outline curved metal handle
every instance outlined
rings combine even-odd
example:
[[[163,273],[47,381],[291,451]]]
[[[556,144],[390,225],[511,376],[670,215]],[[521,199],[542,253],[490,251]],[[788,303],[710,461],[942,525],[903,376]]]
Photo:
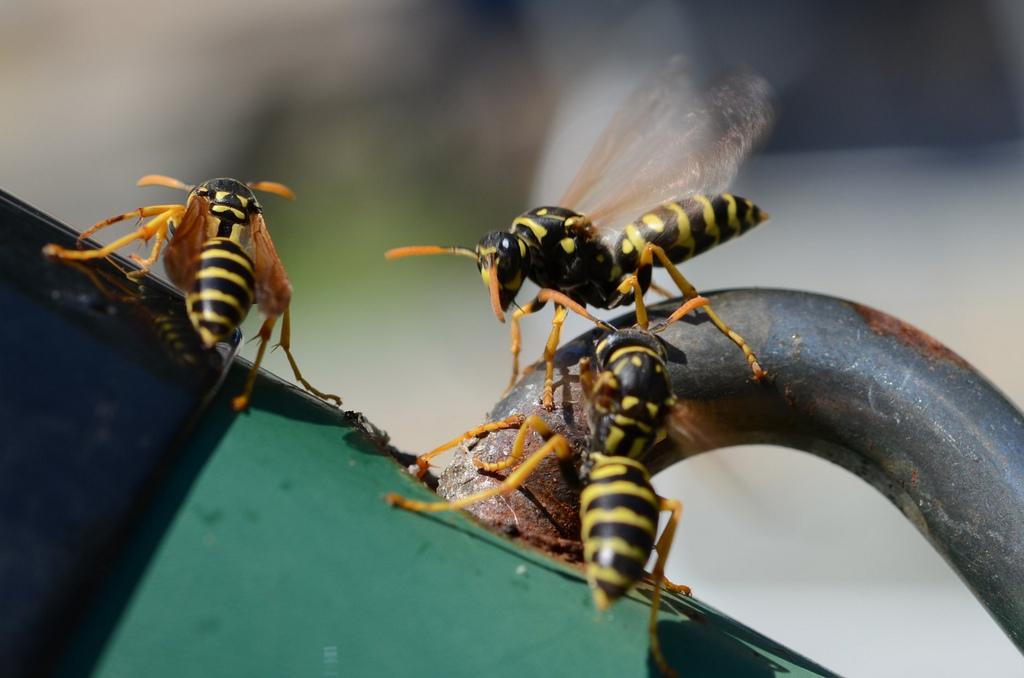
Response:
[[[672,422],[684,432],[654,449],[648,462],[653,472],[700,452],[735,444],[770,443],[805,450],[840,465],[868,481],[894,503],[926,537],[975,594],[1020,649],[1024,649],[1024,414],[959,356],[920,331],[884,313],[843,300],[802,292],[774,290],[736,290],[709,294],[716,309],[749,342],[772,377],[768,384],[753,383],[737,351],[702,315],[673,325],[661,334],[669,346],[671,379],[680,402]],[[555,544],[573,553],[578,533],[574,490],[561,479],[555,463],[526,484],[526,493],[475,507],[474,513],[485,522],[548,548]],[[579,446],[585,432],[578,379],[562,380],[556,413],[541,413]],[[442,476],[438,492],[452,499],[494,481],[479,474],[465,453]],[[533,373],[493,410],[491,418],[535,412],[543,374]],[[562,347],[556,360],[562,374],[590,351],[598,332],[590,332]],[[500,434],[489,437],[472,452],[490,460],[508,450],[510,437]],[[652,316],[667,314],[679,304],[670,302],[651,309]],[[627,315],[614,324],[628,324],[633,318]]]

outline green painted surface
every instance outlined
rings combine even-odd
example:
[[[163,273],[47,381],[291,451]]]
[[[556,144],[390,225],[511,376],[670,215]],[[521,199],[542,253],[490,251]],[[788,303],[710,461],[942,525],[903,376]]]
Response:
[[[648,659],[647,600],[637,592],[602,615],[594,610],[585,582],[577,571],[489,533],[461,515],[419,516],[385,506],[381,495],[392,490],[423,497],[431,495],[336,413],[271,382],[260,383],[251,413],[233,418],[226,405],[238,378],[237,371],[186,451],[177,479],[171,479],[142,523],[136,544],[118,567],[112,584],[65,660],[63,673],[78,673],[95,661],[93,672],[100,676],[452,676],[584,675],[590,677],[659,675]],[[831,674],[698,603],[671,597],[663,608],[659,631],[670,662],[686,676],[795,676]]]

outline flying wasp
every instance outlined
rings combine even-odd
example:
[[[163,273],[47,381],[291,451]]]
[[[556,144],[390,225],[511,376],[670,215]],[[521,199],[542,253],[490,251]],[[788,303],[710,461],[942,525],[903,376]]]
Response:
[[[574,472],[581,485],[580,514],[586,576],[597,609],[604,610],[627,593],[641,579],[652,548],[658,555],[652,575],[654,587],[648,631],[653,659],[665,675],[675,675],[662,654],[657,633],[657,616],[662,587],[689,595],[689,588],[666,581],[664,569],[682,510],[681,502],[656,495],[644,459],[650,449],[666,435],[666,419],[676,402],[669,379],[666,348],[654,333],[696,308],[707,308],[708,300],[698,295],[685,303],[651,332],[639,283],[632,284],[637,306],[637,327],[619,330],[591,316],[582,306],[561,292],[543,289],[540,300],[556,303],[594,322],[609,332],[595,348],[595,370],[591,372],[589,359],[580,360],[580,380],[587,401],[588,441],[576,469],[568,439],[554,432],[540,416],[514,416],[479,427],[416,459],[423,474],[432,456],[465,440],[496,430],[519,427],[511,452],[503,460],[491,463],[475,458],[473,463],[484,472],[495,472],[510,468],[522,459],[527,436],[534,431],[544,442],[498,485],[451,502],[420,502],[391,493],[384,498],[388,503],[417,513],[458,510],[487,499],[516,492],[549,454],[554,454],[567,472]],[[657,536],[658,517],[663,510],[671,513],[661,536]]]
[[[580,304],[609,309],[630,302],[629,278],[638,280],[644,293],[651,287],[652,266],[665,267],[687,302],[698,292],[675,266],[766,221],[768,215],[748,199],[722,192],[733,178],[741,161],[766,134],[773,120],[770,88],[762,78],[747,72],[736,72],[713,83],[701,94],[693,90],[682,58],[677,56],[629,97],[596,144],[558,205],[535,208],[515,218],[508,230],[489,233],[473,249],[456,246],[412,246],[388,250],[387,259],[421,255],[452,254],[474,259],[489,293],[493,312],[501,323],[526,278],[543,288],[557,290]],[[544,354],[546,373],[542,401],[545,409],[553,409],[554,356],[567,308],[557,304]],[[513,363],[509,389],[519,377],[520,319],[545,306],[541,294],[512,312],[510,326]],[[708,306],[703,309],[715,326],[741,349],[756,380],[766,375],[749,345]]]
[[[188,319],[206,349],[229,336],[241,325],[254,302],[265,317],[258,334],[260,341],[256,358],[248,374],[242,392],[231,402],[236,411],[247,409],[257,373],[278,317],[282,318],[278,345],[283,349],[296,378],[306,390],[320,398],[342,404],[338,396],[319,391],[302,376],[290,348],[291,329],[289,308],[292,288],[272,241],[254,190],[264,191],[294,200],[294,192],[280,183],[263,181],[246,184],[230,178],[211,179],[195,186],[161,175],[146,175],[136,183],[140,186],[163,186],[188,191],[186,203],[151,205],[105,219],[81,233],[79,242],[107,226],[129,219],[150,219],[136,230],[103,247],[91,250],[71,250],[50,243],[42,249],[45,255],[58,259],[76,261],[105,258],[134,241],[154,242],[148,257],[130,256],[141,267],[127,275],[134,280],[144,276],[163,253],[164,264],[171,281],[184,292]]]

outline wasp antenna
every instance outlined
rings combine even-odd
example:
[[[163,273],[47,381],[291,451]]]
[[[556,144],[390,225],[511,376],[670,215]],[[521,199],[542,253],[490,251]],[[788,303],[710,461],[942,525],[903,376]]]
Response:
[[[267,181],[259,181],[257,182],[250,182],[246,185],[253,189],[274,194],[290,200],[295,200],[295,194],[290,188],[283,184],[277,182]]]
[[[141,177],[137,182],[137,186],[161,186],[189,191],[194,187],[177,179],[163,175],[152,174]]]
[[[395,259],[413,256],[430,255],[439,255],[448,254],[468,257],[477,260],[478,256],[474,250],[462,247],[452,246],[407,246],[388,250],[384,255],[386,259]]]

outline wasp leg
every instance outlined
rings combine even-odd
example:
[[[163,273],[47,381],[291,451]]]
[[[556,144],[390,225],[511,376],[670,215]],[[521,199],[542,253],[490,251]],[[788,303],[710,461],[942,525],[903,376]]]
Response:
[[[458,510],[496,496],[510,494],[520,487],[536,469],[542,460],[551,453],[555,454],[561,462],[571,461],[571,452],[567,439],[557,434],[552,434],[540,448],[533,453],[499,485],[467,496],[452,502],[425,502],[408,499],[395,493],[389,493],[384,497],[387,503],[414,512],[437,512]],[[531,417],[523,424],[524,428],[536,417]]]
[[[654,590],[651,602],[651,613],[649,623],[649,629],[651,653],[656,664],[664,675],[673,677],[677,675],[668,664],[663,655],[657,633],[657,618],[660,605],[661,588],[666,585],[664,570],[676,529],[682,513],[682,504],[675,500],[659,497],[660,502],[659,511],[671,511],[671,515],[667,522],[665,527],[654,548],[658,555],[652,575]],[[689,594],[689,588],[681,585],[671,584],[673,590],[685,589]]]
[[[563,307],[576,313],[585,319],[589,320],[602,329],[612,332],[617,331],[614,326],[600,319],[595,317],[587,311],[584,306],[574,300],[563,293],[553,289],[545,288],[539,291],[538,297],[542,302],[552,301],[558,305]]]
[[[632,288],[634,295],[635,310],[637,326],[644,330],[648,329],[649,323],[646,308],[643,298],[643,290],[640,284],[637,274],[634,273],[625,278],[622,283],[618,286],[617,291],[621,294],[625,294]]]
[[[78,239],[80,241],[107,226],[132,217],[143,218],[152,216],[156,217],[131,233],[120,238],[108,245],[93,250],[70,250],[54,244],[48,244],[43,249],[43,253],[47,256],[63,260],[83,260],[104,258],[132,242],[138,240],[147,241],[160,230],[166,232],[168,220],[176,216],[180,217],[185,208],[180,205],[157,205],[142,208],[110,218],[93,226],[82,233]]]
[[[689,313],[701,307],[707,307],[710,303],[708,299],[699,295],[685,302],[678,308],[664,321],[655,326],[651,331],[655,333],[660,332]]]
[[[473,462],[477,468],[487,472],[497,472],[511,467],[523,456],[526,436],[532,428],[543,440],[547,441],[553,437],[554,433],[540,417],[534,415],[523,420],[520,416],[521,424],[511,452],[502,460],[497,462],[485,462],[474,456]]]
[[[554,409],[553,389],[554,367],[554,356],[559,344],[561,329],[567,314],[567,308],[557,303],[552,321],[552,327],[544,350],[545,370],[545,376],[542,397],[542,407],[549,411]]]
[[[417,479],[422,479],[429,470],[430,460],[442,453],[470,439],[482,436],[487,433],[522,426],[524,419],[522,415],[512,415],[500,421],[488,423],[474,428],[430,451],[417,457],[416,462],[418,469],[416,475]]]
[[[549,288],[544,288],[538,293],[538,298],[545,302],[552,301],[560,308],[570,310],[591,321],[600,328],[612,332],[616,331],[615,327],[604,321],[593,316],[580,304],[563,293]],[[589,396],[593,388],[593,376],[590,372],[590,359],[585,357],[579,360],[579,377],[585,399]],[[557,347],[557,335],[554,341]]]
[[[342,400],[339,396],[332,394],[321,392],[305,379],[301,373],[290,349],[290,306],[284,310],[282,327],[280,333],[278,346],[283,349],[297,381],[299,381],[306,390],[324,401],[333,401],[337,406],[341,406]]]
[[[134,218],[140,219],[152,216],[156,216],[166,212],[178,212],[183,213],[185,209],[184,205],[176,204],[170,204],[168,205],[154,205],[133,210],[104,220],[95,224],[88,229],[82,232],[78,237],[78,241],[84,240],[100,230],[109,226],[124,220]]]
[[[689,597],[692,596],[692,590],[689,586],[681,584],[676,584],[670,581],[667,577],[663,577],[662,587],[667,591],[684,595]]]
[[[232,400],[232,406],[235,411],[241,411],[247,409],[249,404],[250,398],[258,371],[263,359],[267,345],[271,337],[274,325],[278,316],[270,316],[266,318],[259,331],[256,338],[260,340],[256,358],[253,363],[247,375],[242,392]]]
[[[138,280],[147,274],[149,270],[156,262],[163,247],[166,242],[168,230],[174,222],[173,213],[168,212],[153,219],[149,225],[151,225],[162,220],[167,225],[160,225],[155,232],[154,244],[149,257],[144,259],[134,254],[129,257],[140,267],[139,270],[127,272],[126,275],[130,280]]]
[[[510,346],[510,350],[513,358],[512,373],[508,384],[503,395],[508,393],[516,383],[519,375],[519,357],[521,349],[521,333],[519,325],[519,321],[522,317],[536,312],[542,309],[547,303],[540,300],[539,295],[525,305],[518,308],[512,313],[510,321],[510,333],[511,337]]]
[[[671,261],[661,247],[651,244],[647,244],[641,256],[640,268],[648,267],[652,265],[651,255],[653,254],[667,271],[682,293],[685,299],[689,300],[699,296],[695,287],[688,281]],[[704,308],[705,312],[712,321],[715,326],[741,349],[753,373],[754,378],[759,381],[765,378],[767,374],[760,365],[755,355],[743,338],[726,325],[714,311],[708,303]]]

